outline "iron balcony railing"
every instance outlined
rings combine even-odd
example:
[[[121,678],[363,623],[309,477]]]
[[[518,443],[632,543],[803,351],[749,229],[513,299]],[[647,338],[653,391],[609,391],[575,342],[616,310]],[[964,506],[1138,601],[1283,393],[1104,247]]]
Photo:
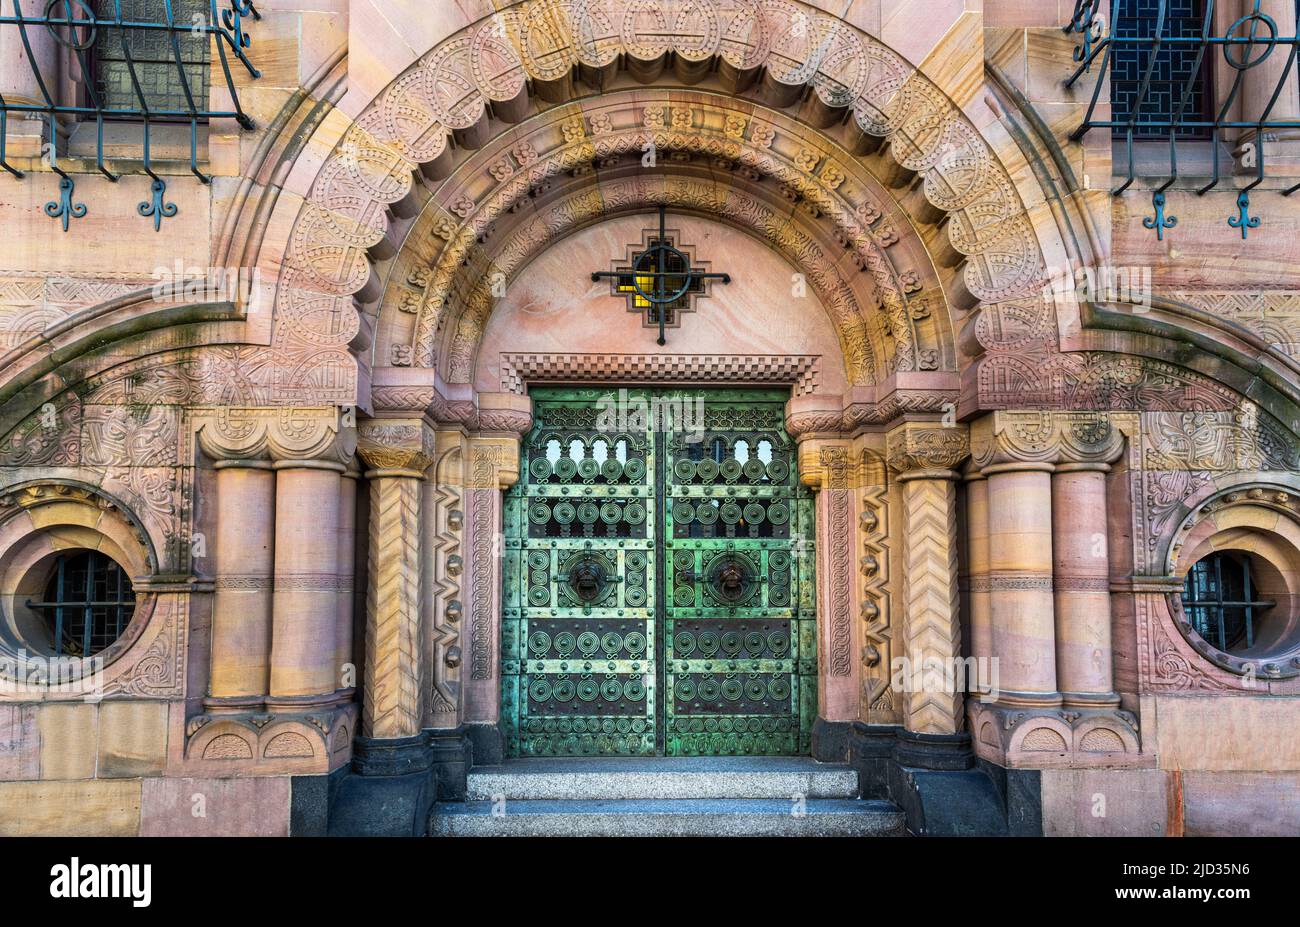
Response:
[[[1179,179],[1179,149],[1192,137],[1210,140],[1211,176],[1195,193],[1202,196],[1222,183],[1221,144],[1253,130],[1254,140],[1241,147],[1242,168],[1255,170],[1253,178],[1238,191],[1237,211],[1227,222],[1245,238],[1261,221],[1250,213],[1250,194],[1265,178],[1265,135],[1278,130],[1300,130],[1300,118],[1274,116],[1279,101],[1300,79],[1296,68],[1300,39],[1295,33],[1293,15],[1285,28],[1260,9],[1260,0],[1222,31],[1215,30],[1216,0],[1192,3],[1187,0],[1077,0],[1065,32],[1079,37],[1073,56],[1078,66],[1066,83],[1069,88],[1088,75],[1096,79],[1084,118],[1071,137],[1078,142],[1091,129],[1106,129],[1124,142],[1126,164],[1124,179],[1111,192],[1119,196],[1136,181],[1135,140],[1159,139],[1168,145],[1168,170],[1152,192],[1153,215],[1143,222],[1161,238],[1178,220],[1166,212],[1166,192]],[[1266,103],[1260,106],[1258,92],[1248,102],[1241,93],[1249,72],[1286,56]],[[1212,62],[1221,56],[1231,78],[1218,82],[1223,95],[1216,101],[1205,89]],[[1098,104],[1109,77],[1111,101],[1120,112],[1099,119]],[[1258,112],[1238,112],[1238,102],[1258,108]],[[1298,184],[1282,191],[1287,197],[1300,189]]]
[[[75,201],[75,179],[60,163],[60,147],[69,123],[94,121],[96,136],[95,168],[114,183],[123,175],[110,169],[104,157],[105,123],[123,119],[142,125],[141,163],[151,180],[151,199],[140,203],[137,210],[159,230],[163,218],[177,215],[177,205],[166,201],[167,180],[154,169],[151,148],[153,129],[158,122],[185,122],[189,129],[189,169],[202,184],[212,181],[199,167],[199,124],[230,119],[249,131],[255,126],[241,105],[230,65],[234,57],[254,80],[261,75],[248,56],[250,41],[244,20],[262,18],[250,0],[231,0],[221,7],[216,0],[207,0],[205,13],[186,18],[176,14],[175,0],[101,0],[93,4],[87,0],[0,0],[0,29],[17,35],[36,87],[35,100],[0,97],[0,167],[18,179],[26,174],[6,157],[9,118],[44,119],[42,161],[60,177],[60,199],[45,204],[44,211],[68,229],[70,219],[86,215],[86,205]],[[183,38],[207,50],[214,43],[231,108],[214,110],[209,104],[207,86],[195,87],[180,45]],[[112,106],[101,90],[94,62],[95,54],[112,54],[123,67],[130,89],[123,100]],[[62,87],[37,49],[42,31],[52,37],[61,49],[80,89],[77,99],[67,99],[65,80]],[[166,60],[142,62],[139,49],[160,43]],[[180,94],[159,90],[159,85],[180,87]],[[146,66],[159,80],[146,79]]]

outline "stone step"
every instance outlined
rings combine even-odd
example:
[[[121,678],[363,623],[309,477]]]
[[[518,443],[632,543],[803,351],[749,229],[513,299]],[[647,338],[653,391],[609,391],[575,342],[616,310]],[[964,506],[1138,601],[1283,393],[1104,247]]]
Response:
[[[649,758],[529,758],[507,761],[504,765],[473,768],[468,775],[468,801],[518,800],[715,799],[767,799],[788,801],[797,795],[809,799],[835,798],[846,799],[858,797],[856,773],[847,765],[823,764],[806,757],[657,757]]]
[[[475,837],[519,837],[596,836],[610,837],[799,836],[853,837],[905,835],[904,816],[892,803],[854,799],[809,799],[796,812],[792,801],[771,799],[662,799],[658,800],[558,800],[476,801],[436,804],[430,827],[432,836]]]

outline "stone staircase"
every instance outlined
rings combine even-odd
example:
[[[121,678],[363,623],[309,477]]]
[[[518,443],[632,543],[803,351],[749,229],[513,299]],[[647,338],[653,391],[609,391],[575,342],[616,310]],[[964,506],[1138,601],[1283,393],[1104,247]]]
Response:
[[[892,803],[859,799],[855,772],[846,765],[822,764],[808,758],[782,757],[519,759],[498,766],[474,767],[468,774],[467,801],[436,804],[429,829],[434,836],[903,836],[904,816]]]

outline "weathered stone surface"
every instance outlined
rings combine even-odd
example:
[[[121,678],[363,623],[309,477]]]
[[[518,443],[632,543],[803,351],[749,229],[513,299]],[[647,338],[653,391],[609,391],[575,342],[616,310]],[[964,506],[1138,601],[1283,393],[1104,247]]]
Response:
[[[100,705],[97,777],[102,778],[124,778],[157,775],[161,774],[166,763],[167,747],[167,705],[161,702],[130,702],[106,701]]]
[[[1165,835],[1168,815],[1168,774],[1161,770],[1120,770],[1110,769],[1086,770],[1044,769],[1041,773],[1041,790],[1043,809],[1043,832],[1045,836],[1134,836],[1151,837]]]
[[[468,777],[469,801],[515,800],[720,799],[789,799],[797,794],[810,798],[852,798],[857,796],[857,773],[848,766],[818,763],[808,758],[780,757],[702,757],[696,758],[610,759],[561,758],[512,760],[501,766],[473,768]]]
[[[144,780],[140,811],[140,831],[142,836],[287,836],[289,832],[290,798],[290,777],[260,777],[236,779],[153,778]]]
[[[89,779],[95,777],[98,752],[98,705],[84,703],[67,703],[63,704],[46,704],[39,707],[37,715],[40,743],[40,767],[42,779],[55,780]]]
[[[435,805],[432,821],[433,836],[644,836],[648,837],[831,836],[903,836],[903,814],[888,803],[845,799],[813,799],[806,802],[804,814],[792,814],[792,801],[771,799],[660,800],[558,801],[507,801],[504,814],[494,813],[494,801]]]
[[[0,836],[136,836],[139,830],[141,811],[141,779],[125,780],[96,780],[49,782],[18,782],[0,783]]]

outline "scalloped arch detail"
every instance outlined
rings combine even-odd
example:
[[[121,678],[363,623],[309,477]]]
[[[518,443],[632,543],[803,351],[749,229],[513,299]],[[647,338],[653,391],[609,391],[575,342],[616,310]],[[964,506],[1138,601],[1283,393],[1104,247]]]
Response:
[[[448,37],[394,80],[345,131],[319,171],[293,224],[277,290],[273,341],[280,351],[312,362],[299,369],[336,368],[361,327],[352,298],[368,286],[373,274],[368,254],[387,234],[389,207],[410,195],[416,170],[445,156],[450,132],[474,131],[491,105],[507,105],[531,91],[553,103],[571,98],[575,68],[599,75],[629,61],[653,70],[670,50],[681,60],[740,73],[764,69],[763,81],[794,91],[807,87],[825,107],[851,109],[851,122],[867,136],[883,139],[894,162],[922,177],[921,189],[929,203],[944,214],[950,246],[965,259],[965,288],[983,304],[980,318],[1007,305],[1014,325],[977,324],[974,337],[984,349],[995,350],[1000,340],[1043,331],[1051,322],[1041,291],[1043,261],[1030,220],[1010,178],[980,134],[943,92],[897,53],[831,14],[792,0],[697,0],[671,8],[651,0],[522,0]],[[451,205],[458,227],[467,228],[481,204],[470,197]]]

